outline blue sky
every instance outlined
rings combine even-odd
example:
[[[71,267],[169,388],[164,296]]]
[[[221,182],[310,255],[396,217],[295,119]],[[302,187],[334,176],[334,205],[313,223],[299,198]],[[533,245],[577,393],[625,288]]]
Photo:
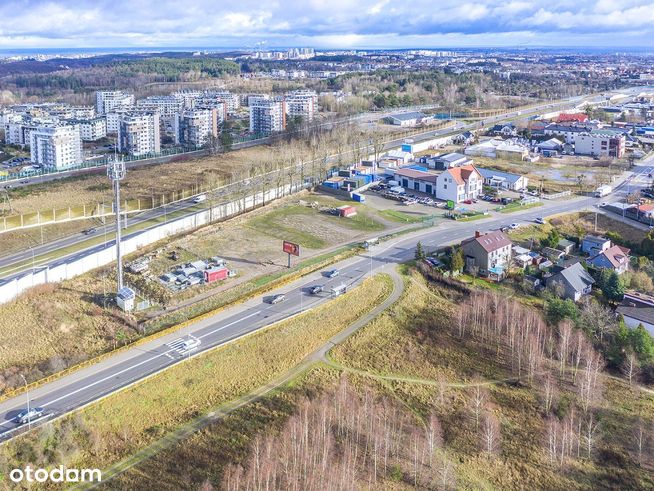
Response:
[[[378,48],[488,46],[583,46],[654,47],[654,0],[550,0],[546,2],[523,0],[313,0],[292,1],[270,0],[0,0],[0,45],[4,48],[161,47],[205,46],[210,47],[246,47],[313,46],[319,48]]]

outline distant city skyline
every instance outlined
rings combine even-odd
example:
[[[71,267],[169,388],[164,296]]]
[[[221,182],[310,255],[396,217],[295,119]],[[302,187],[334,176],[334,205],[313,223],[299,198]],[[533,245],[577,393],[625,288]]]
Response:
[[[416,0],[330,0],[287,1],[223,0],[218,4],[211,0],[190,0],[183,2],[144,0],[8,0],[0,4],[0,46],[5,49],[137,48],[141,49],[190,48],[217,46],[224,48],[265,48],[309,46],[319,49],[387,49],[475,47],[581,47],[630,48],[647,48],[654,45],[654,5],[651,0],[581,0],[577,2],[551,1],[543,4],[519,0],[487,0],[475,2]]]

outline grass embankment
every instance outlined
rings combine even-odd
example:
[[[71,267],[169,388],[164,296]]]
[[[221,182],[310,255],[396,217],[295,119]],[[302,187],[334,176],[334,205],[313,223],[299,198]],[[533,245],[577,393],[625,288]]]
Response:
[[[291,368],[337,333],[383,301],[392,292],[392,282],[388,276],[380,275],[366,281],[359,287],[333,301],[228,345],[198,356],[165,371],[135,386],[113,395],[73,415],[48,425],[33,434],[19,437],[2,449],[9,467],[23,465],[28,461],[44,465],[64,462],[70,467],[104,467],[150,443],[184,422],[256,388],[264,385]],[[58,447],[57,441],[66,441],[65,447]]]
[[[429,217],[422,215],[413,215],[399,211],[390,209],[378,211],[380,215],[385,218],[399,223],[419,223],[423,221]]]
[[[525,204],[521,204],[520,202],[513,202],[503,207],[498,211],[501,213],[512,213],[518,211],[522,211],[524,210],[538,207],[543,206],[543,202],[537,202]]]
[[[138,489],[154,482],[161,483],[161,489],[197,489],[207,480],[216,487],[220,486],[225,468],[232,463],[243,463],[251,450],[250,445],[257,434],[269,435],[279,430],[291,414],[296,414],[305,397],[313,398],[332,387],[339,374],[345,372],[354,387],[371,387],[374,398],[389,397],[414,417],[418,428],[430,413],[436,413],[443,430],[443,452],[454,465],[458,489],[653,489],[652,461],[645,461],[641,468],[634,461],[633,423],[639,416],[649,421],[654,417],[654,396],[635,390],[621,381],[606,378],[604,400],[598,409],[599,425],[593,458],[571,459],[563,468],[550,463],[546,456],[545,428],[541,389],[538,384],[531,387],[504,382],[512,376],[491,356],[480,356],[479,348],[448,335],[451,316],[460,298],[449,289],[429,287],[421,277],[414,274],[407,281],[407,287],[400,301],[332,351],[329,369],[316,368],[294,383],[252,405],[232,413],[222,421],[165,450],[106,485],[112,489]],[[488,391],[488,409],[501,421],[501,443],[497,456],[483,455],[479,448],[480,429],[476,428],[470,409],[470,402],[478,374]],[[412,468],[399,467],[393,462],[390,474],[376,484],[376,489],[408,489],[412,487]],[[577,396],[566,386],[557,394],[557,411],[563,418]],[[439,378],[446,383],[441,400]]]

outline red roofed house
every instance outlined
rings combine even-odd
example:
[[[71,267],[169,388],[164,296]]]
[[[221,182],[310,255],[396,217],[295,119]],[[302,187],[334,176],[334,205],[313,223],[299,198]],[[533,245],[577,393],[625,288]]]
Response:
[[[588,121],[588,116],[584,113],[560,113],[558,117],[557,122],[561,123],[562,122],[574,122],[583,123]]]
[[[650,218],[654,217],[654,204],[642,204],[637,207],[637,211],[639,219],[641,217]]]
[[[630,249],[617,245],[613,245],[607,249],[588,259],[587,258],[587,263],[599,269],[611,269],[620,274],[628,270],[629,264],[629,255]]]
[[[441,173],[436,180],[436,198],[444,200],[450,200],[459,203],[469,199],[475,199],[482,193],[483,178],[473,164],[451,168]]]
[[[500,231],[493,231],[485,233],[475,232],[475,236],[469,239],[464,240],[461,245],[465,258],[466,266],[466,270],[470,272],[472,268],[478,268],[478,273],[485,276],[493,274],[501,276],[511,263],[512,242],[505,234]]]

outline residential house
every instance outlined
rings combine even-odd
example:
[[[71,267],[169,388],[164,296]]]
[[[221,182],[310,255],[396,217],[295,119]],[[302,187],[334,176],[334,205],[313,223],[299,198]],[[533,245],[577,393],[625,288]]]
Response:
[[[590,293],[595,282],[591,275],[585,270],[581,263],[577,262],[566,268],[561,269],[546,279],[546,286],[559,294],[564,298],[571,299],[577,302],[585,295]]]
[[[631,328],[637,328],[641,323],[649,333],[654,336],[654,298],[653,296],[633,291],[627,291],[624,295],[621,305],[617,307],[616,312],[621,315],[626,325]]]
[[[474,165],[471,164],[459,167],[451,168],[438,175],[436,182],[436,198],[451,201],[458,203],[471,199],[475,199],[481,194],[483,185],[483,179],[481,175]]]
[[[561,136],[565,139],[565,143],[571,144],[575,144],[577,136],[582,133],[593,131],[593,126],[587,124],[583,125],[571,124],[551,124],[544,127],[543,133],[547,136],[552,136],[554,137]]]
[[[466,131],[462,133],[454,136],[452,140],[454,144],[464,145],[468,145],[474,142],[475,138],[475,134],[470,131]]]
[[[611,241],[604,237],[596,236],[588,234],[582,239],[582,244],[581,251],[592,256],[596,255],[606,250],[611,247]]]
[[[611,269],[617,273],[621,274],[628,270],[629,264],[629,255],[630,249],[618,245],[614,245],[602,251],[588,259],[586,263],[598,269]]]
[[[486,276],[491,275],[502,276],[511,263],[512,242],[505,234],[500,231],[493,231],[485,233],[476,232],[475,236],[462,242],[461,246],[465,257],[466,270],[470,271],[474,268],[478,268],[479,274]]]
[[[490,169],[478,168],[479,173],[483,176],[484,185],[499,188],[517,191],[527,190],[528,178],[525,176]]]
[[[505,123],[501,124],[497,124],[489,129],[489,134],[497,136],[510,137],[517,135],[517,130],[514,124],[510,123]]]

